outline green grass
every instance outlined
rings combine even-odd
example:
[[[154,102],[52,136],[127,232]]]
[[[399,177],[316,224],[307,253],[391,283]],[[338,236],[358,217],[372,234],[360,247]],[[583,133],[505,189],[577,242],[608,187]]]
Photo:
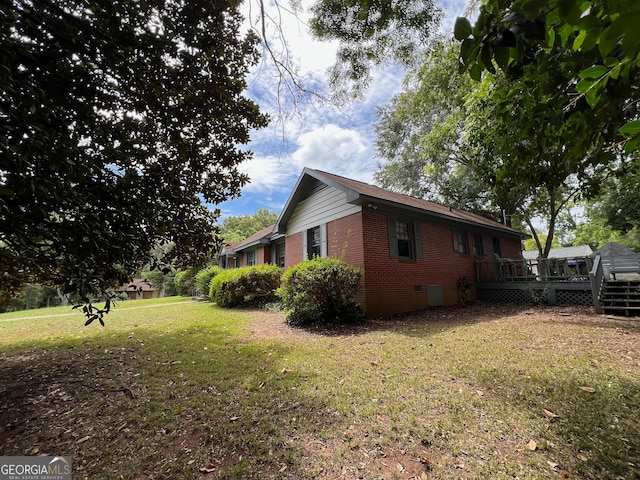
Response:
[[[640,333],[638,321],[607,319],[579,309],[563,316],[557,308],[525,313],[516,307],[476,307],[438,311],[331,330],[295,330],[285,326],[282,314],[222,310],[209,303],[174,303],[124,302],[106,317],[106,327],[85,324],[81,313],[21,319],[0,315],[0,451],[3,455],[44,454],[73,456],[75,478],[185,478],[310,478],[421,478],[624,479],[640,477],[640,356],[637,349]],[[199,473],[200,468],[213,469],[209,474]]]

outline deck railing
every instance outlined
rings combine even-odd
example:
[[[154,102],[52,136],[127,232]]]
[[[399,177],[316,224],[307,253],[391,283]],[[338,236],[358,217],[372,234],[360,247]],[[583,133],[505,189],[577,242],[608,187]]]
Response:
[[[580,282],[589,281],[589,273],[593,266],[594,259],[590,257],[567,257],[569,258],[537,259],[517,259],[497,258],[491,262],[476,262],[476,275],[478,282],[500,282],[533,281]]]
[[[605,275],[603,266],[603,262],[600,255],[596,255],[594,259],[593,265],[589,273],[591,287],[594,307],[597,313],[602,313],[602,305],[600,301],[600,294],[604,281]]]
[[[626,255],[620,255],[609,257],[603,257],[602,261],[605,278],[607,280],[615,280],[621,275],[640,275],[640,254],[628,254]]]

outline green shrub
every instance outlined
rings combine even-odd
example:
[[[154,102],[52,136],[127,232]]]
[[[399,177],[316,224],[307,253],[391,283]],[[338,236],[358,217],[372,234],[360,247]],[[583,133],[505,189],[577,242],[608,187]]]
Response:
[[[276,299],[276,291],[280,284],[281,271],[277,265],[264,264],[262,265],[225,270],[215,276],[211,282],[209,297],[221,307],[232,307],[252,304],[256,302],[268,302]]]
[[[195,276],[195,285],[198,292],[202,295],[209,295],[210,291],[210,284],[213,278],[224,270],[219,267],[214,265],[204,269],[200,270]]]
[[[316,258],[302,262],[286,271],[282,277],[281,287],[278,291],[287,312],[287,323],[294,325],[302,325],[316,323],[347,323],[361,319],[363,312],[355,300],[362,272],[359,268],[347,264],[341,260],[333,258]]]
[[[190,269],[184,270],[177,273],[174,278],[174,282],[177,294],[180,296],[193,296],[195,292],[195,275],[197,272],[195,269],[191,268]]]

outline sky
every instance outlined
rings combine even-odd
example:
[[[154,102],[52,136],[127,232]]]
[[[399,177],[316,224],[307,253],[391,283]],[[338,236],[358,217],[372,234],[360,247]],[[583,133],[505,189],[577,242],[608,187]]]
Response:
[[[339,107],[316,101],[302,102],[294,109],[290,98],[283,95],[279,106],[276,94],[278,77],[273,74],[272,64],[265,57],[248,79],[247,96],[256,102],[264,113],[269,113],[272,118],[270,126],[252,133],[248,147],[253,153],[253,159],[240,165],[239,169],[250,176],[250,183],[243,188],[240,198],[227,201],[217,206],[222,211],[221,222],[228,216],[250,215],[262,208],[280,213],[300,174],[305,167],[321,170],[373,184],[373,176],[381,159],[376,157],[375,133],[374,127],[377,109],[386,105],[394,95],[401,91],[404,72],[398,65],[390,65],[383,69],[376,69],[372,80],[361,99]],[[326,73],[335,60],[336,44],[313,40],[304,22],[305,11],[301,13],[302,21],[281,10],[283,27],[291,57],[308,83],[317,91],[328,91]],[[442,0],[440,5],[444,12],[440,33],[452,36],[453,24],[457,16],[464,16],[467,0]],[[255,18],[255,11],[246,11],[247,18]],[[277,48],[281,43],[274,37],[272,45]],[[302,7],[310,4],[309,0],[303,0]]]

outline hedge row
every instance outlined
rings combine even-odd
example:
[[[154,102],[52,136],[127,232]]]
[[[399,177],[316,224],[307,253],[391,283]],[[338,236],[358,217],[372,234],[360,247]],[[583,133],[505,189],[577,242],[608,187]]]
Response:
[[[349,322],[362,318],[362,311],[355,300],[362,272],[357,268],[349,265],[340,260],[331,258],[316,258],[302,262],[288,270],[282,275],[279,267],[267,264],[236,269],[219,271],[212,278],[209,290],[209,298],[222,307],[232,307],[265,303],[280,299],[287,313],[287,323],[294,325],[301,325],[315,323],[324,323]]]
[[[276,299],[276,290],[279,286],[281,270],[277,265],[264,264],[262,265],[245,267],[236,269],[225,270],[215,276],[211,282],[209,294],[210,299],[222,307],[232,307],[260,302],[272,301]]]

